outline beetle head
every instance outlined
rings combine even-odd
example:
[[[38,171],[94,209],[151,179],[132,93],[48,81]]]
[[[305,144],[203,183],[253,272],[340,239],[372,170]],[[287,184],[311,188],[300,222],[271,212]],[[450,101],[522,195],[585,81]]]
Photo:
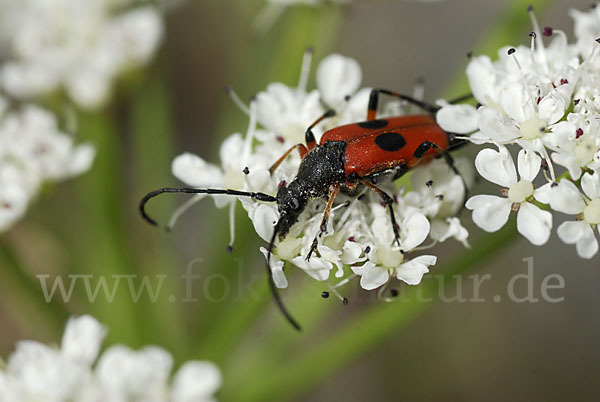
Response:
[[[279,188],[277,195],[278,208],[280,213],[280,217],[277,226],[278,235],[282,239],[287,235],[290,229],[297,221],[299,216],[305,209],[308,199],[305,192],[293,181],[289,186],[283,186]]]

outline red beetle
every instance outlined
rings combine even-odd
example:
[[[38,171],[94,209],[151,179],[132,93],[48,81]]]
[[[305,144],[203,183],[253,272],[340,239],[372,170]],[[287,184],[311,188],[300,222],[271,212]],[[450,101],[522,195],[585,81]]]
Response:
[[[225,189],[163,188],[149,193],[141,200],[139,208],[143,217],[153,225],[157,223],[145,213],[145,205],[148,200],[160,194],[169,192],[220,194],[250,197],[263,202],[277,202],[280,216],[276,223],[268,248],[267,267],[269,283],[275,300],[283,314],[297,330],[301,328],[284,306],[277,292],[270,267],[270,258],[276,237],[284,238],[305,208],[309,200],[317,198],[328,199],[320,227],[320,231],[313,241],[307,259],[316,251],[319,237],[326,231],[328,218],[335,198],[340,191],[354,196],[359,186],[363,185],[375,191],[389,209],[395,240],[399,245],[399,234],[393,208],[393,199],[376,185],[379,176],[390,175],[395,180],[409,171],[413,166],[441,155],[455,173],[459,174],[448,151],[465,144],[464,140],[455,138],[455,134],[446,132],[436,123],[434,115],[440,108],[385,89],[372,89],[370,96],[366,121],[340,126],[326,131],[317,145],[312,129],[324,119],[335,115],[334,110],[329,110],[306,129],[305,144],[297,144],[284,153],[270,168],[271,174],[295,149],[300,153],[301,161],[297,175],[293,181],[280,187],[275,197],[268,194]],[[376,119],[377,107],[380,93],[396,97],[415,105],[429,113],[424,115],[413,115]],[[471,94],[451,101],[453,103],[468,99]]]

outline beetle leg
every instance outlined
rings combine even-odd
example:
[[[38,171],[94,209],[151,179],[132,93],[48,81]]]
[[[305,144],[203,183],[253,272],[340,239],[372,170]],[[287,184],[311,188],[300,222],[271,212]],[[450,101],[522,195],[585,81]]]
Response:
[[[388,208],[389,208],[391,219],[394,235],[394,240],[392,244],[395,242],[399,247],[400,245],[398,227],[395,217],[393,206],[393,198],[391,197],[385,192],[373,184],[369,181],[361,177],[361,182],[368,187],[377,193]]]
[[[367,116],[367,121],[376,119],[376,115],[379,101],[379,93],[382,93],[391,96],[399,98],[416,106],[422,109],[427,112],[434,114],[440,109],[440,107],[421,101],[409,96],[400,94],[389,90],[376,88],[371,90],[368,107]]]
[[[336,112],[332,109],[328,109],[327,111],[308,127],[305,134],[305,141],[309,151],[315,148],[316,142],[312,129],[323,120],[327,118],[335,116]]]
[[[307,148],[302,144],[296,144],[286,151],[269,169],[269,173],[272,175],[273,173],[280,164],[288,157],[290,153],[296,149],[297,149],[302,160],[304,157],[308,152]]]
[[[310,260],[311,255],[316,251],[318,244],[318,238],[322,236],[327,230],[327,225],[331,209],[335,198],[340,190],[340,183],[333,183],[329,188],[329,196],[327,204],[321,221],[319,233],[315,237],[312,244],[309,252],[306,258],[307,261]]]
[[[417,148],[414,153],[414,159],[409,162],[409,166],[413,166],[432,148],[439,152],[444,158],[449,167],[453,170],[453,172],[461,178],[465,192],[464,197],[464,201],[466,201],[468,194],[468,188],[465,181],[464,177],[460,173],[456,167],[453,157],[445,150],[434,143],[430,141],[423,141]]]

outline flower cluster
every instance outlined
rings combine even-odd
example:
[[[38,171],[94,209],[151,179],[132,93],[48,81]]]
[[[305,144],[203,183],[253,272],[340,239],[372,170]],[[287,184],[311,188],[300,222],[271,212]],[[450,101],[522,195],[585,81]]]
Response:
[[[75,103],[84,108],[97,108],[105,102],[109,94],[112,80],[125,70],[146,64],[154,53],[163,33],[163,23],[159,8],[151,5],[136,7],[137,0],[55,0],[50,2],[43,0],[24,0],[16,2],[0,2],[0,49],[8,58],[0,68],[0,86],[13,97],[29,100],[57,89],[64,89]]]
[[[5,230],[24,214],[31,198],[37,194],[42,183],[60,180],[77,175],[87,170],[93,161],[94,150],[90,144],[74,145],[73,137],[59,130],[56,117],[49,111],[33,104],[52,91],[63,90],[74,103],[83,108],[99,108],[107,100],[112,83],[118,75],[129,69],[146,64],[154,53],[163,35],[163,19],[158,6],[135,0],[56,0],[51,2],[43,0],[24,0],[19,2],[0,0],[0,231]]]
[[[363,289],[375,289],[387,284],[392,276],[409,284],[418,284],[423,276],[436,261],[436,256],[420,253],[436,243],[454,238],[467,245],[467,233],[456,216],[463,204],[465,195],[464,179],[452,172],[442,160],[435,160],[414,170],[410,182],[399,188],[390,175],[378,178],[377,186],[394,198],[393,206],[399,226],[399,242],[395,242],[390,213],[377,194],[366,187],[360,187],[352,197],[341,194],[337,196],[330,215],[326,233],[319,235],[325,200],[312,200],[284,239],[277,242],[270,261],[276,286],[283,288],[288,286],[283,270],[284,262],[289,262],[317,280],[326,282],[332,290],[358,276]],[[313,130],[318,140],[325,130],[348,123],[365,120],[370,88],[360,88],[362,77],[361,68],[355,60],[336,54],[326,57],[319,65],[316,74],[317,88],[309,91],[306,86],[311,54],[306,52],[299,86],[289,87],[281,83],[273,83],[246,105],[230,90],[235,102],[251,117],[247,134],[234,134],[225,140],[221,148],[221,166],[212,165],[198,156],[188,153],[179,156],[173,161],[172,169],[175,176],[189,186],[201,188],[228,188],[276,194],[278,189],[295,178],[300,164],[299,155],[294,151],[271,175],[268,168],[295,144],[303,143],[307,127],[329,108],[336,109],[336,115],[324,120]],[[277,205],[257,202],[249,198],[239,197],[258,234],[268,243],[279,218]],[[393,100],[387,104],[381,115],[399,115],[413,107]],[[213,196],[217,207],[230,207],[232,220],[236,201],[235,197]],[[205,195],[198,195],[182,206],[175,214],[170,224],[187,208]],[[310,259],[306,258],[316,236],[318,240],[316,251]],[[468,168],[459,162],[459,169],[466,171],[463,177],[469,177]],[[333,273],[338,283],[334,285],[329,283]]]
[[[156,346],[149,346],[137,351],[120,345],[110,347],[99,356],[99,350],[107,329],[90,316],[82,316],[68,321],[60,347],[52,347],[33,341],[22,341],[17,344],[16,349],[5,364],[0,364],[0,400],[16,402],[34,401],[55,402],[99,402],[103,401],[126,402],[141,401],[164,402],[207,402],[214,401],[213,395],[221,386],[221,373],[213,363],[205,361],[188,361],[169,380],[174,360],[168,352]]]
[[[584,258],[591,258],[598,252],[598,243],[594,233],[600,223],[600,90],[600,60],[598,39],[599,33],[600,10],[595,8],[588,12],[571,11],[575,24],[576,43],[570,45],[564,32],[548,27],[540,29],[532,9],[529,10],[534,29],[530,34],[531,46],[507,47],[500,49],[498,61],[492,61],[488,56],[479,56],[472,59],[466,69],[473,95],[479,103],[477,108],[467,105],[446,105],[438,114],[438,122],[446,130],[458,133],[472,133],[468,139],[477,144],[493,144],[498,150],[484,149],[477,155],[475,163],[478,171],[484,178],[502,187],[500,191],[503,196],[479,195],[469,199],[466,206],[473,211],[473,222],[490,233],[499,229],[507,222],[511,211],[517,212],[517,230],[534,245],[546,244],[551,232],[554,217],[548,210],[574,215],[575,221],[564,222],[558,227],[557,234],[565,243],[576,244],[578,254]],[[516,146],[520,149],[516,168],[507,146]]]
[[[15,110],[11,109],[8,102],[0,96],[0,231],[5,230],[24,214],[31,198],[35,196],[44,182],[62,180],[82,173],[90,167],[96,150],[88,144],[74,145],[73,138],[59,129],[55,116],[46,110],[33,105],[26,105]]]

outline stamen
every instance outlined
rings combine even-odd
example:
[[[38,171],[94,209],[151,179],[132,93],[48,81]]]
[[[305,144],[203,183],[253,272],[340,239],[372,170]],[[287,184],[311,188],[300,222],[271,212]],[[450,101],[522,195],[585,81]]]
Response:
[[[415,86],[414,85],[412,97],[417,100],[423,100],[424,98],[425,84],[424,78],[420,77],[416,79]],[[418,110],[416,106],[417,105],[411,105],[410,109],[410,113],[414,113]]]
[[[530,38],[531,36],[531,41],[530,48],[532,53],[536,52],[535,51],[535,42],[537,35],[535,32],[531,31],[529,34]]]
[[[250,109],[248,110],[248,114],[250,118],[245,140],[244,147],[244,151],[242,159],[242,162],[244,165],[247,161],[251,153],[257,122],[256,102],[253,100],[250,104]]]
[[[313,48],[309,47],[304,52],[301,70],[297,91],[299,93],[305,93],[309,75],[313,52]]]
[[[237,203],[235,199],[234,199],[230,206],[229,211],[229,221],[230,237],[230,241],[227,249],[231,248],[231,251],[233,251],[233,246],[235,238],[235,232],[234,228],[235,224],[235,208]]]
[[[167,231],[171,231],[175,225],[180,216],[184,214],[189,208],[206,196],[203,194],[196,194],[188,200],[175,210],[165,227]]]
[[[513,57],[513,59],[515,62],[518,68],[521,73],[523,72],[522,68],[515,54],[516,53],[516,49],[514,48],[510,48],[507,52],[508,55]]]
[[[326,298],[328,298],[330,294],[330,292],[332,293],[339,299],[343,302],[346,300],[336,289],[337,286],[333,286],[327,281],[326,283],[330,291],[328,292],[322,292],[321,297]],[[325,295],[326,293],[326,297]]]
[[[226,93],[228,94],[234,103],[241,111],[247,115],[250,115],[250,111],[248,107],[241,100],[237,94],[233,89],[232,87],[228,85],[225,88]]]
[[[547,60],[545,53],[545,50],[543,42],[539,25],[532,6],[529,6],[527,10],[530,17],[531,23],[533,27],[533,32],[536,34],[534,38],[536,42],[539,53],[541,64],[544,68],[544,72],[547,72],[548,67]]]

